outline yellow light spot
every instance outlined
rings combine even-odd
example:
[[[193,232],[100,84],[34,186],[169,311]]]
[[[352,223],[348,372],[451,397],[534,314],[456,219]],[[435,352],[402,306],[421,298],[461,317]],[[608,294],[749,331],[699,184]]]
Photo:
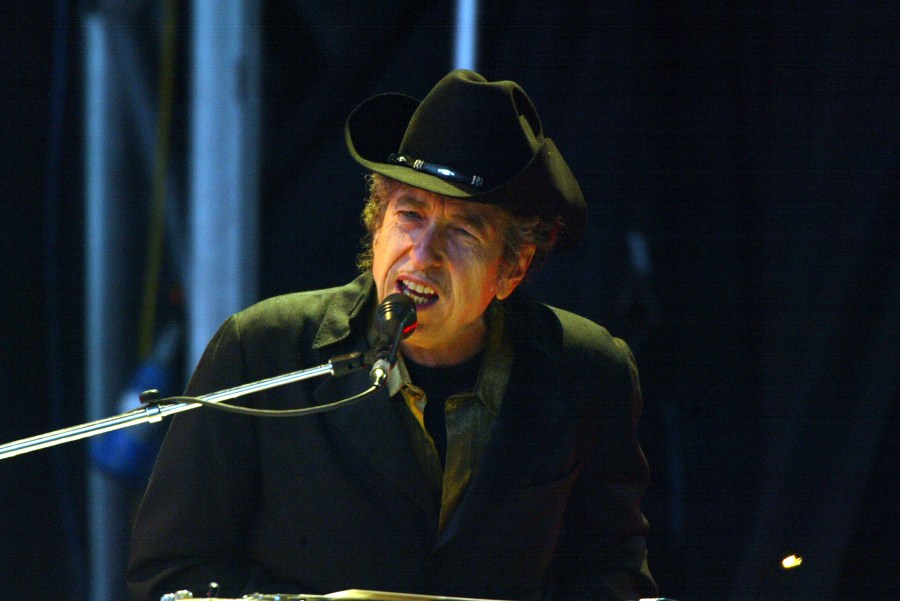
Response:
[[[803,560],[802,557],[797,556],[792,554],[784,558],[781,563],[784,569],[790,569],[800,566]]]

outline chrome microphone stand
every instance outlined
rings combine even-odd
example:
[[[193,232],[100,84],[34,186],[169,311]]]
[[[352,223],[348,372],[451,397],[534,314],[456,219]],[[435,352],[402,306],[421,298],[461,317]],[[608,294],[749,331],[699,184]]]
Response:
[[[184,402],[166,403],[151,391],[141,395],[142,401],[147,401],[145,405],[121,414],[0,445],[0,460],[85,438],[144,423],[158,423],[166,416],[201,407],[202,403],[188,401]],[[315,367],[292,372],[196,397],[207,403],[219,403],[257,392],[324,375],[340,376],[365,367],[364,356],[357,352],[332,358],[325,364]]]

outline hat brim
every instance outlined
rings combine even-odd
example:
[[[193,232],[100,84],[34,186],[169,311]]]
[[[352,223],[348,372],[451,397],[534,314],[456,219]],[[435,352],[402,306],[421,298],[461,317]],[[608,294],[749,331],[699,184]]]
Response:
[[[356,162],[370,170],[403,183],[439,194],[502,207],[511,211],[535,214],[560,214],[564,226],[557,239],[556,249],[573,248],[582,237],[586,219],[586,206],[583,195],[576,180],[551,138],[545,138],[538,151],[518,174],[497,186],[483,190],[444,179],[409,167],[388,162],[388,157],[399,149],[407,127],[420,102],[414,98],[401,94],[389,93],[375,96],[363,102],[350,114],[345,124],[345,139],[349,153]]]

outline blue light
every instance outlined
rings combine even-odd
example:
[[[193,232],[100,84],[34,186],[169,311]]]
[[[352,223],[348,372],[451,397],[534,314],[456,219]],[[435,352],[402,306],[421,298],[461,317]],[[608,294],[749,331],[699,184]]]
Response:
[[[476,70],[477,30],[478,4],[477,0],[458,0],[456,14],[456,33],[453,68]]]

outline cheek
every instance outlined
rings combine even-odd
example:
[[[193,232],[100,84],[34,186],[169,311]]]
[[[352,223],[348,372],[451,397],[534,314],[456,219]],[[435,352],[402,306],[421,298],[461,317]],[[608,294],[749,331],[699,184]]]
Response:
[[[373,252],[372,267],[372,272],[378,294],[380,300],[387,294],[384,280],[386,276],[389,265],[386,259],[384,246],[384,237],[377,234],[373,237],[372,248]]]
[[[466,286],[466,295],[471,299],[479,298],[483,301],[488,301],[494,298],[498,290],[500,279],[500,275],[496,265],[486,264],[483,258],[480,260],[474,260],[469,263],[465,274]]]
[[[373,260],[383,264],[387,261],[391,253],[392,243],[393,239],[395,238],[389,230],[387,232],[383,227],[374,235],[372,244],[373,252]]]

